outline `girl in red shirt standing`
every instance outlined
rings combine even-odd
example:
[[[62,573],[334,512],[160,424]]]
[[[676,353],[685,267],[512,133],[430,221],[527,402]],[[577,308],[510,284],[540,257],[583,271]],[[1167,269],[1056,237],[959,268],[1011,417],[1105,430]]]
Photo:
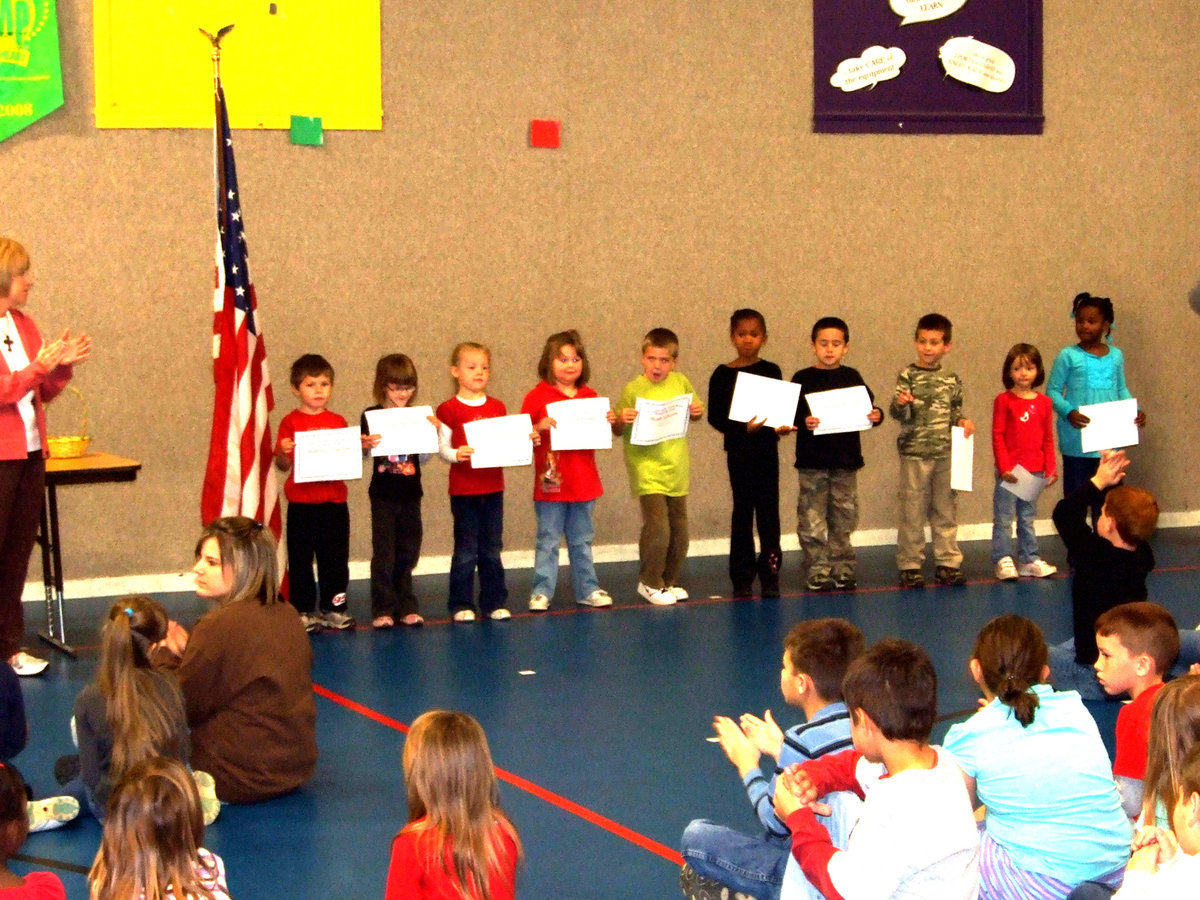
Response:
[[[1043,477],[1045,487],[1057,481],[1053,431],[1053,405],[1048,397],[1033,390],[1045,382],[1045,371],[1040,352],[1035,346],[1019,342],[1008,351],[1002,370],[1002,381],[1007,390],[997,396],[994,402],[992,439],[996,472],[993,506],[992,557],[997,580],[1014,580],[1020,577],[1046,577],[1056,572],[1056,568],[1040,559],[1034,527],[1036,500],[1024,500],[1003,487],[1005,483],[1016,484],[1018,479],[1013,470],[1019,465],[1031,474]],[[1015,508],[1017,523],[1018,560],[1015,564],[1011,551],[1012,527]]]

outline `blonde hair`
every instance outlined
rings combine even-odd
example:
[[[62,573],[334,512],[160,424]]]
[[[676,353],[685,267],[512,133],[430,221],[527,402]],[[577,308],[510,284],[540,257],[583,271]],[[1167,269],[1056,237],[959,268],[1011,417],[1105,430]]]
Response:
[[[100,847],[88,877],[92,900],[214,900],[213,889],[220,879],[215,865],[209,870],[199,852],[203,844],[204,830],[200,800],[193,777],[179,761],[163,758],[153,758],[135,765],[117,785],[110,799]]]
[[[30,259],[27,251],[21,244],[13,239],[5,237],[0,237],[0,296],[7,297],[11,288],[11,282],[13,277],[27,272],[30,267]]]
[[[271,605],[279,600],[275,541],[270,532],[259,522],[244,516],[231,516],[215,520],[205,528],[196,544],[195,555],[199,560],[204,542],[212,537],[217,541],[222,565],[230,567],[233,574],[233,584],[229,594],[220,600],[221,605],[248,599],[256,599],[264,605]]]
[[[113,781],[117,781],[133,765],[153,756],[168,755],[181,758],[186,750],[178,736],[186,731],[183,701],[176,679],[155,675],[149,656],[151,647],[167,635],[168,617],[162,606],[149,597],[134,595],[120,599],[113,604],[101,629],[97,685],[105,703],[107,723],[112,733],[112,750],[109,770]]]
[[[458,366],[463,353],[469,351],[474,351],[484,353],[490,365],[490,351],[487,346],[481,343],[470,341],[464,341],[455,345],[451,353],[450,362],[450,366]]]
[[[1153,702],[1145,772],[1142,817],[1145,823],[1151,824],[1155,822],[1157,804],[1161,801],[1169,814],[1174,809],[1181,787],[1180,781],[1184,760],[1191,748],[1200,743],[1200,675],[1187,675],[1169,682],[1159,690]]]
[[[502,836],[507,834],[515,844],[518,860],[523,852],[516,828],[500,809],[498,788],[487,740],[481,725],[467,713],[434,709],[415,719],[403,749],[403,764],[410,823],[423,819],[419,840],[423,866],[447,869],[452,856],[454,872],[447,871],[463,898],[491,899],[490,877],[499,865]],[[445,853],[449,845],[453,853]]]

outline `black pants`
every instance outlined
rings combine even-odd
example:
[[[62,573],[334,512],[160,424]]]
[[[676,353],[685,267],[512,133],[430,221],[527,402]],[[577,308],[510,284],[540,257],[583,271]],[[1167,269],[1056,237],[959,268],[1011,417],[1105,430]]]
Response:
[[[320,591],[320,608],[322,612],[333,611],[333,599],[340,594],[344,596],[348,586],[349,516],[347,503],[289,503],[287,509],[287,531],[286,538],[289,572],[290,600],[299,612],[313,614],[316,610],[318,581],[313,576],[313,561],[316,560]]]
[[[727,464],[733,496],[730,535],[729,573],[735,591],[746,591],[751,587],[757,573],[762,589],[768,591],[778,591],[778,569],[780,561],[779,474],[778,453],[774,450],[769,453],[759,450],[749,453],[731,451],[727,453]],[[756,518],[761,552],[755,558],[754,526]]]
[[[20,650],[24,632],[22,597],[30,557],[40,522],[45,478],[45,464],[39,450],[22,459],[0,461],[0,660],[6,661]]]
[[[418,605],[413,591],[412,571],[419,559],[423,534],[421,514],[421,502],[419,498],[414,500],[399,501],[371,499],[372,555],[370,567],[372,616],[404,617],[418,612]]]

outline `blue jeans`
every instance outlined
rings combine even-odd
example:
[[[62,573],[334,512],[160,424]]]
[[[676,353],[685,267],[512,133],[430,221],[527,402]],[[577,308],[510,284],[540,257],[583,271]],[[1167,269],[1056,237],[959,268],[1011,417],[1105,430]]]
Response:
[[[761,836],[750,836],[702,818],[689,823],[682,836],[682,855],[686,863],[700,876],[718,881],[735,891],[749,894],[761,900],[778,900],[791,847],[791,836],[778,837],[764,831]]]
[[[501,556],[503,528],[503,491],[479,495],[454,495],[450,497],[453,520],[454,546],[449,579],[449,608],[452,613],[465,609],[474,609],[474,576],[478,567],[480,588],[479,607],[485,615],[506,605],[508,595]]]
[[[993,518],[991,558],[993,565],[1004,557],[1012,555],[1011,548],[1012,524],[1015,510],[1017,525],[1017,562],[1022,565],[1038,559],[1038,547],[1034,527],[1036,512],[1036,503],[1024,500],[1000,486],[1004,483],[997,473],[993,497]]]
[[[553,599],[557,582],[559,563],[559,543],[565,537],[569,556],[575,600],[582,600],[599,588],[593,560],[592,545],[594,530],[592,518],[595,500],[570,502],[556,501],[535,501],[537,532],[534,569],[533,592]]]

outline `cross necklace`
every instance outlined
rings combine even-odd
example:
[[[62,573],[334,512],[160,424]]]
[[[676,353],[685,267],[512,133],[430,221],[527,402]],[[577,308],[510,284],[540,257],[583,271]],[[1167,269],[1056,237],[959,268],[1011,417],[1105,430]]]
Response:
[[[11,320],[7,313],[6,313],[3,320],[4,324],[4,334],[3,343],[8,351],[12,351],[14,343],[13,338],[9,330],[9,323]]]

